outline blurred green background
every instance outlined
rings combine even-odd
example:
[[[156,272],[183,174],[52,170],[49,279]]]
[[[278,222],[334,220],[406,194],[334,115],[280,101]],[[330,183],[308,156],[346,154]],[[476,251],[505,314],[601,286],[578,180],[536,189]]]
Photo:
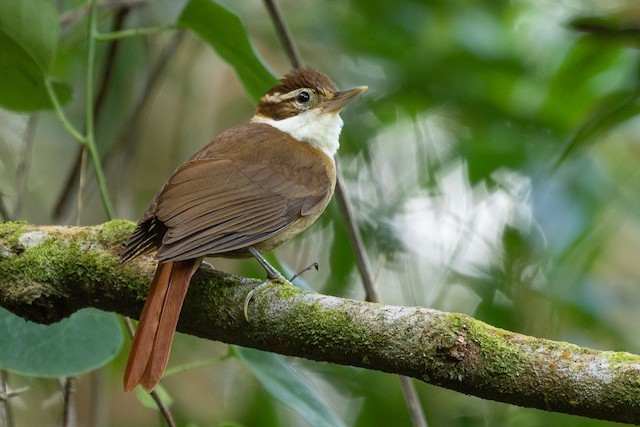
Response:
[[[634,0],[390,1],[340,1],[280,0],[280,6],[305,63],[330,75],[341,88],[367,84],[370,90],[342,114],[345,121],[338,161],[383,302],[463,312],[501,328],[600,349],[640,353],[640,203],[639,84],[640,4]],[[251,118],[255,106],[228,63],[192,32],[168,32],[98,43],[96,61],[96,139],[118,217],[136,220],[173,169],[220,131]],[[5,95],[0,113],[0,192],[4,217],[44,224],[96,224],[107,220],[88,160],[81,177],[71,173],[83,158],[79,143],[70,136],[51,109],[10,104]],[[207,366],[173,375],[163,382],[173,401],[171,408],[181,426],[245,425],[249,426],[308,425],[309,416],[288,408],[257,365],[228,352],[228,346],[178,334],[169,367],[213,357]],[[396,376],[289,358],[282,358],[348,426],[411,425]],[[311,229],[277,251],[277,258],[295,271],[317,260],[321,271],[306,273],[304,281],[317,292],[359,299],[365,298],[341,216],[334,201],[320,221]],[[491,402],[415,382],[429,426],[603,426],[607,423]],[[80,425],[159,426],[159,415],[120,387],[127,345],[108,366],[77,379],[77,418]],[[73,124],[84,131],[87,20],[85,2],[75,0],[44,1],[54,7],[60,27],[59,43],[46,73],[68,86],[71,95],[64,108]],[[11,401],[16,425],[58,426],[62,409],[58,382],[8,373],[8,385],[30,389]],[[98,10],[99,31],[170,25],[176,21],[186,0],[124,1]],[[290,67],[262,1],[218,2],[240,17],[257,52],[278,76]],[[212,260],[218,269],[258,277],[262,274],[254,261]]]

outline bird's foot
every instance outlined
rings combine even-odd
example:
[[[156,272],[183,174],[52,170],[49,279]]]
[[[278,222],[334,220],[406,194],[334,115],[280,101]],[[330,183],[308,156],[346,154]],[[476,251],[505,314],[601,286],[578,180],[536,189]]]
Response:
[[[274,267],[253,247],[249,247],[249,251],[267,272],[267,279],[251,290],[246,296],[243,307],[243,313],[246,321],[249,322],[248,307],[251,301],[257,293],[264,291],[269,286],[273,284],[273,282],[280,283],[289,283],[279,271]]]
[[[245,299],[243,307],[243,312],[245,320],[249,323],[249,316],[248,311],[249,305],[254,296],[258,293],[263,291],[272,284],[271,280],[267,279],[259,284],[259,285],[250,290]]]

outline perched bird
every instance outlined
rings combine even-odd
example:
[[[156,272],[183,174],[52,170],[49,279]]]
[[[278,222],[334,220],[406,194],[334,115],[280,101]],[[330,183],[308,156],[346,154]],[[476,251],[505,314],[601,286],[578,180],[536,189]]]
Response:
[[[265,268],[270,279],[280,274],[259,255],[275,248],[310,226],[326,208],[333,194],[336,181],[335,154],[339,146],[339,137],[343,123],[338,113],[365,89],[365,85],[341,92],[326,74],[308,68],[293,69],[261,98],[255,114],[249,123],[230,128],[219,135],[175,170],[151,202],[128,241],[121,258],[122,263],[156,249],[158,265],[135,333],[124,376],[124,389],[129,391],[140,385],[150,391],[157,385],[167,365],[172,341],[182,305],[192,276],[205,256],[238,257],[255,256]]]

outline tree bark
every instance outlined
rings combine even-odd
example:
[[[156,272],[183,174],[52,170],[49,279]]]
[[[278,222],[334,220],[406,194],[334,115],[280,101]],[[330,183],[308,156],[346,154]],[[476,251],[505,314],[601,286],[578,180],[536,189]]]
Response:
[[[409,376],[425,382],[479,397],[517,405],[614,421],[640,424],[640,357],[627,353],[592,350],[566,343],[526,336],[496,328],[463,314],[447,313],[420,307],[389,306],[321,295],[301,290],[289,284],[275,284],[257,292],[249,306],[249,322],[243,318],[243,304],[246,296],[260,281],[225,274],[205,265],[195,274],[180,318],[179,331],[205,338],[313,360],[360,367]],[[53,323],[78,310],[89,306],[134,317],[140,312],[155,265],[153,257],[143,257],[123,265],[118,260],[122,245],[134,227],[129,221],[112,221],[95,227],[34,226],[23,223],[0,223],[0,305],[26,319],[42,323]]]

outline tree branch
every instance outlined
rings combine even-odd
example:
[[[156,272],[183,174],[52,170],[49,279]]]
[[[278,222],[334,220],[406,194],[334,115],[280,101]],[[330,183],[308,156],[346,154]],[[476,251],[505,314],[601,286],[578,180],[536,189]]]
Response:
[[[565,343],[531,337],[498,329],[463,314],[446,313],[419,307],[388,306],[321,295],[303,291],[290,285],[274,285],[259,293],[250,304],[250,323],[243,319],[243,300],[258,281],[229,275],[204,266],[194,275],[177,330],[196,336],[288,355],[405,375],[467,394],[522,406],[616,421],[640,424],[640,357],[632,354],[592,350]],[[33,226],[22,223],[0,223],[0,305],[24,318],[43,323],[55,322],[82,308],[90,306],[135,317],[142,307],[155,263],[149,256],[121,266],[117,256],[134,225],[126,221],[113,221],[96,227]]]

